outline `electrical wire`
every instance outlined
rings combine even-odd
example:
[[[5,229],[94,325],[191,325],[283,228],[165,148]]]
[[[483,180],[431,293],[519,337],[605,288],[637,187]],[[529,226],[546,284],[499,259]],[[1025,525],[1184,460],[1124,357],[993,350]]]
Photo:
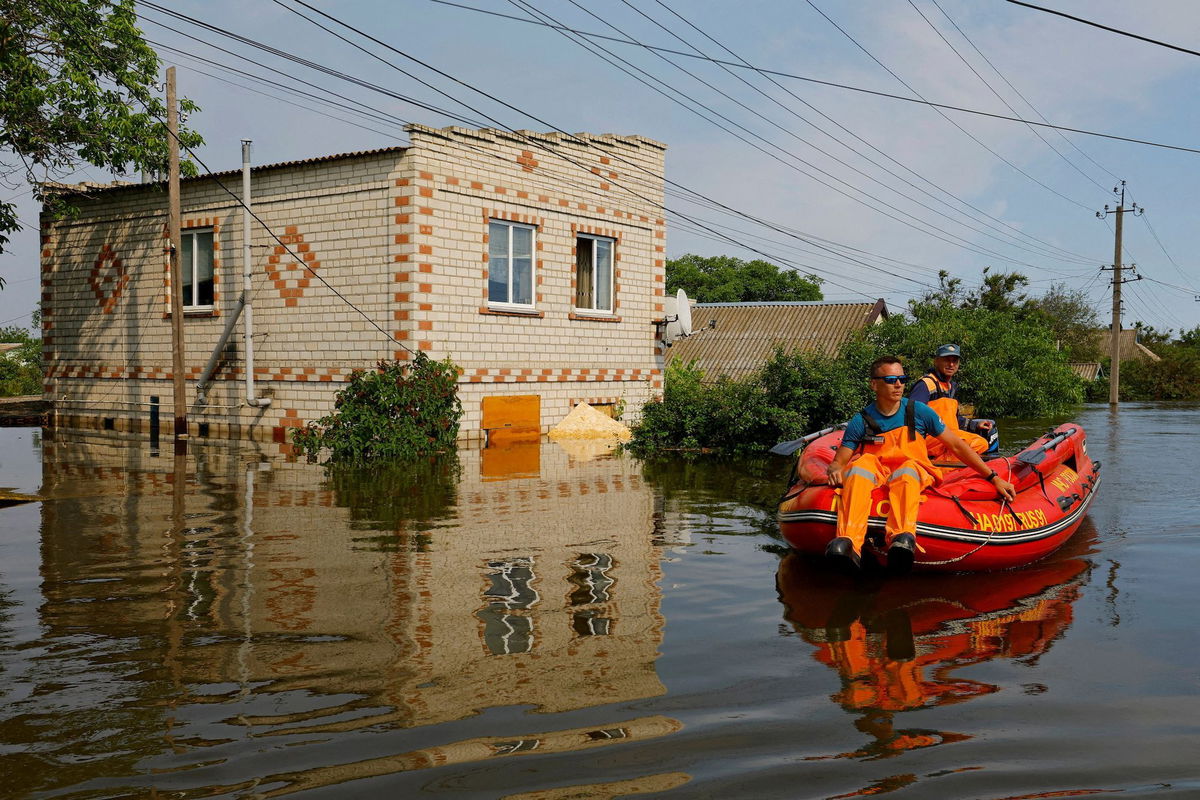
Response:
[[[916,4],[913,0],[908,0],[910,6],[958,58],[1000,102],[1014,114],[1018,115],[1017,111],[1000,92],[996,90],[934,24]],[[1082,176],[1105,193],[1108,189],[1085,172],[1052,144],[1037,128],[1029,126],[1030,131],[1061,159]],[[938,9],[954,24],[952,20],[939,5]],[[962,34],[961,29],[955,28]]]
[[[939,103],[916,97],[908,97],[846,84],[759,67],[741,65],[736,62],[695,55],[665,47],[646,45],[605,35],[552,24],[478,8],[445,0],[428,0],[431,2],[522,22],[563,30],[593,38],[598,38],[687,57],[696,58],[762,73],[844,90],[952,111],[1019,123],[1130,143],[1188,153],[1200,154],[1200,149],[1042,122],[943,103]]]
[[[1062,249],[995,217],[951,192],[895,158],[819,109],[772,76],[763,74],[759,75],[846,134],[929,186],[979,215],[1011,231],[1010,236],[1020,236],[1042,245],[1049,252],[1056,251],[1062,255],[1053,256],[1065,260],[1080,258],[1091,261],[1088,257]],[[914,187],[918,188],[887,167],[817,125],[742,77],[727,66],[714,60],[721,69],[818,131],[878,168]],[[686,25],[749,68],[749,62],[661,0],[654,0],[657,4]],[[621,0],[626,4],[699,54],[705,55],[699,48],[682,38],[677,33],[630,4],[628,0]],[[929,196],[937,199],[949,208],[955,207],[928,192]]]
[[[1004,74],[983,52],[949,14],[945,10],[938,0],[929,0],[942,14],[1000,79],[1044,122],[1049,122],[1048,118],[1037,109],[1033,104]],[[1054,132],[1067,144],[1087,160],[1115,180],[1120,180],[1120,177],[1099,163],[1059,130],[1055,128]]]
[[[1195,56],[1200,56],[1200,52],[1158,40],[1153,39],[1120,29],[1108,26],[1063,12],[1042,7],[1018,0],[1006,0],[1012,4],[1051,14],[1116,34]]]

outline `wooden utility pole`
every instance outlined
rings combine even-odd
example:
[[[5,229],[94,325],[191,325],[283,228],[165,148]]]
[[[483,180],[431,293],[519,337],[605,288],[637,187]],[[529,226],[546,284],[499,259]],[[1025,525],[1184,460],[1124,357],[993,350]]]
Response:
[[[176,448],[186,447],[188,427],[187,423],[185,370],[183,332],[183,280],[181,265],[180,161],[178,131],[178,113],[176,91],[175,68],[170,66],[166,72],[167,122],[169,157],[168,176],[168,255],[171,292],[172,360],[174,408],[174,429]]]
[[[1122,308],[1121,301],[1121,288],[1124,281],[1122,277],[1122,226],[1124,212],[1141,213],[1135,202],[1129,209],[1124,207],[1125,193],[1125,181],[1119,187],[1114,188],[1114,194],[1118,195],[1119,201],[1115,211],[1115,235],[1113,264],[1111,268],[1113,272],[1112,313],[1110,336],[1110,368],[1109,375],[1110,381],[1109,404],[1115,408],[1119,402],[1120,362],[1120,341]],[[1110,212],[1107,204],[1103,213],[1097,211],[1097,217],[1102,219]]]

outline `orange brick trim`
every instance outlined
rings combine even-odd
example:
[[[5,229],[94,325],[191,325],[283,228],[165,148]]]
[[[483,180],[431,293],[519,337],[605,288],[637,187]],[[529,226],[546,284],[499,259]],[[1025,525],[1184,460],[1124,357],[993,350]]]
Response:
[[[298,226],[286,226],[284,235],[279,237],[281,244],[275,245],[272,254],[268,257],[267,274],[286,307],[296,307],[316,276],[316,272],[321,265],[310,243],[305,241],[304,234],[298,233]],[[298,262],[294,256],[289,253],[289,250],[301,259],[303,263]]]
[[[220,237],[221,226],[219,218],[213,217],[181,219],[181,234],[197,228],[212,228],[213,236],[213,309],[193,313],[185,310],[185,318],[198,317],[220,317],[221,260],[220,253],[221,242]],[[169,319],[171,314],[171,295],[169,251],[164,245],[164,287],[165,293],[163,319]],[[165,242],[169,237],[168,227],[164,224],[162,237]]]
[[[567,315],[569,320],[598,322],[607,323],[618,323],[622,321],[622,318],[618,316],[601,316],[599,313],[594,315],[588,314],[580,314],[572,312]]]
[[[171,368],[164,366],[140,365],[99,365],[51,365],[47,370],[47,378],[121,380],[170,380],[174,377]],[[254,371],[256,381],[310,382],[348,382],[353,368],[334,368],[300,367],[282,368],[256,367]],[[242,380],[245,371],[239,367],[220,369],[213,380]],[[199,366],[191,366],[187,372],[189,377],[198,377],[203,369]],[[371,368],[365,365],[362,369]]]
[[[89,274],[88,283],[100,304],[101,311],[105,314],[112,314],[129,281],[129,273],[123,261],[109,244],[104,244]]]
[[[486,185],[478,181],[465,181],[451,176],[442,176],[436,179],[448,186],[458,187],[457,192],[461,194],[465,182],[474,192],[485,192],[490,194],[513,195],[520,199],[536,200],[539,204],[571,208],[588,213],[654,225],[663,225],[662,220],[656,220],[648,216],[575,201],[560,197],[543,194],[534,194],[526,190],[492,184]],[[409,205],[409,198],[397,198],[396,205],[400,206]]]
[[[480,368],[464,371],[459,379],[460,383],[582,382],[645,382],[654,380],[662,373],[659,369],[571,368],[554,369]]]

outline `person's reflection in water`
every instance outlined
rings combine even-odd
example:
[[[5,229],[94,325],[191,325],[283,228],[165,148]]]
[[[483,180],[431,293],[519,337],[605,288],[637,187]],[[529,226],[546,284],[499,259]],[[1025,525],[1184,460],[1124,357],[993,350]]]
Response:
[[[955,676],[955,669],[997,658],[1037,657],[1065,632],[1072,620],[1072,606],[1088,563],[1080,558],[1063,558],[1013,573],[964,576],[917,576],[872,584],[833,574],[791,553],[780,562],[778,586],[786,618],[805,641],[816,647],[813,658],[837,671],[843,685],[830,698],[849,712],[859,714],[854,726],[872,739],[855,751],[811,757],[810,761],[834,758],[882,759],[910,750],[969,739],[965,734],[915,728],[896,728],[897,713],[961,702],[1000,690],[998,686]]]

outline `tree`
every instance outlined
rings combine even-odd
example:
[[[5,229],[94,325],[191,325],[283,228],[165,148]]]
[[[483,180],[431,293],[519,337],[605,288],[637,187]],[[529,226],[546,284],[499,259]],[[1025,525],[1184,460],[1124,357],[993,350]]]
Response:
[[[26,329],[18,326],[0,327],[0,343],[15,343],[21,346],[0,353],[0,398],[42,394],[41,340],[32,336]]]
[[[820,287],[822,279],[813,275],[801,275],[795,271],[783,269],[767,261],[757,260],[747,262],[731,256],[702,257],[691,253],[676,259],[668,259],[666,265],[666,290],[673,295],[681,287],[694,299],[704,302],[820,301],[823,297]]]
[[[84,163],[122,174],[139,170],[165,172],[168,150],[164,103],[155,95],[160,61],[137,27],[134,0],[0,0],[0,131],[0,182],[14,188],[21,181],[27,181],[48,212],[57,216],[69,215],[76,209],[69,194],[47,191],[42,184],[66,178]],[[0,254],[12,235],[22,228],[11,202],[0,203]],[[194,148],[203,142],[196,133],[180,129],[181,145]],[[198,110],[191,101],[180,100],[183,113]],[[194,166],[186,161],[182,166],[184,174],[195,174]]]
[[[1096,311],[1083,291],[1069,289],[1064,283],[1054,283],[1041,297],[1028,300],[1023,309],[1023,315],[1040,321],[1054,332],[1058,342],[1071,361],[1098,361],[1100,355],[1099,340],[1096,333],[1100,326]]]

